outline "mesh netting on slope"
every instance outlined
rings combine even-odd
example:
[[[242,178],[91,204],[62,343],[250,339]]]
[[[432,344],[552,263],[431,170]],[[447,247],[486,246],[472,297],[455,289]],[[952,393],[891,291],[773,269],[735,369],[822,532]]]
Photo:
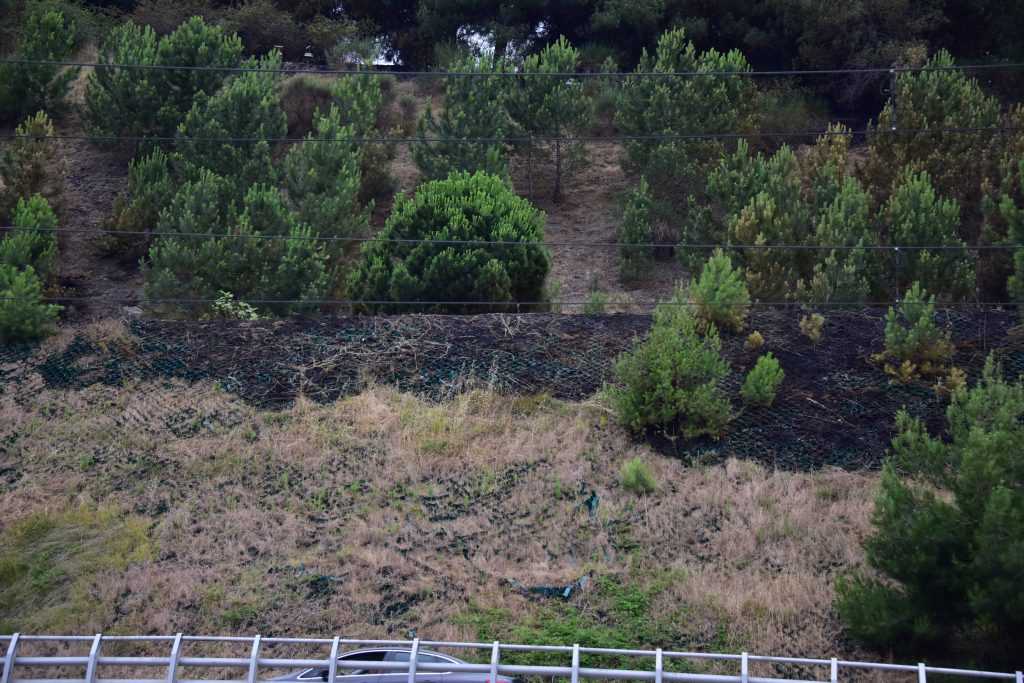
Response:
[[[65,348],[52,352],[21,345],[0,350],[0,393],[22,401],[41,388],[75,390],[99,384],[142,392],[163,380],[210,381],[258,408],[285,408],[300,395],[324,404],[358,392],[370,382],[383,383],[440,401],[470,386],[520,394],[547,393],[559,399],[578,400],[593,395],[610,377],[615,358],[645,334],[651,321],[648,316],[491,315],[366,317],[265,322],[131,322],[131,340],[100,343],[78,334]],[[926,383],[894,384],[867,359],[882,348],[884,323],[882,311],[830,312],[821,344],[813,345],[798,332],[799,310],[754,310],[747,330],[759,330],[767,342],[757,354],[743,350],[745,335],[723,335],[723,350],[733,369],[725,384],[734,401],[735,418],[723,439],[682,442],[652,431],[647,438],[660,451],[710,462],[735,455],[786,469],[812,469],[828,465],[846,468],[877,467],[888,445],[894,413],[901,407],[926,420],[932,430],[941,430],[946,402]],[[1018,316],[1006,311],[941,311],[941,322],[952,330],[958,351],[954,362],[976,380],[988,353],[995,350],[1010,377],[1024,373],[1024,336],[1014,329]],[[787,374],[775,404],[769,408],[745,408],[738,399],[739,386],[760,352],[772,351]],[[184,415],[183,423],[203,422],[204,415]],[[147,419],[143,406],[132,422],[144,425]]]

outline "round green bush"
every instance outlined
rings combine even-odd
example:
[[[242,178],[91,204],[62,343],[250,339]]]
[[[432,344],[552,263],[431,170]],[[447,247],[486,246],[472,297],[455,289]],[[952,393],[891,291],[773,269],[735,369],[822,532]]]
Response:
[[[498,241],[504,244],[450,244],[376,241],[363,245],[362,260],[350,277],[350,297],[361,302],[397,302],[393,304],[368,303],[361,306],[361,310],[394,312],[399,311],[472,313],[509,309],[500,302],[541,302],[544,284],[550,265],[549,253],[540,243],[544,238],[544,214],[514,192],[497,176],[481,173],[453,173],[446,179],[424,183],[411,198],[399,197],[379,238],[383,240],[417,240],[421,239],[489,242]],[[466,305],[458,302],[499,302],[496,306]],[[408,303],[420,301],[447,302],[427,306]]]

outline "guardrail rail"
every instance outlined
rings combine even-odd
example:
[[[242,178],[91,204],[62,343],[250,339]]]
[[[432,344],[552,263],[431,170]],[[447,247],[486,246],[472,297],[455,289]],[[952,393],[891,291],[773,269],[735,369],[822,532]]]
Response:
[[[332,683],[347,670],[367,669],[389,670],[408,675],[408,683],[416,683],[416,672],[484,673],[494,683],[499,675],[522,677],[563,677],[574,683],[587,679],[676,683],[838,683],[841,670],[871,670],[916,675],[918,683],[926,683],[929,675],[992,679],[1024,683],[1022,672],[1001,672],[929,666],[924,663],[900,664],[829,659],[656,650],[595,648],[579,646],[535,645],[419,640],[371,640],[340,638],[295,638],[170,635],[166,636],[83,635],[75,636],[13,634],[0,636],[0,643],[5,644],[0,683],[227,683],[223,679],[183,678],[178,673],[184,667],[204,667],[245,671],[245,678],[234,678],[232,682],[258,683],[261,669],[300,669],[320,666],[328,671],[326,683]],[[449,650],[474,650],[489,653],[489,663],[467,663],[461,664],[416,662],[420,647]],[[792,679],[750,675],[751,663],[821,667],[824,676],[813,679]],[[406,648],[411,651],[408,663],[398,662],[339,660],[345,649],[368,647]],[[603,655],[650,658],[654,663],[653,669],[618,669],[581,667],[581,655]],[[516,652],[562,653],[571,659],[571,666],[553,666],[501,664],[501,654]],[[736,675],[666,671],[665,663],[673,660],[733,662],[739,667]],[[248,657],[188,656],[182,653],[184,644],[218,643],[248,646]],[[325,658],[276,658],[263,656],[262,647],[269,644],[307,645],[330,650]],[[109,656],[102,653],[104,643],[168,644],[167,656]],[[56,647],[89,646],[89,655],[21,655],[18,648],[30,643],[48,643]],[[83,669],[83,676],[16,677],[18,667],[57,668],[61,674],[69,667]],[[141,670],[153,669],[153,678],[106,678],[98,676],[99,667],[125,667]]]

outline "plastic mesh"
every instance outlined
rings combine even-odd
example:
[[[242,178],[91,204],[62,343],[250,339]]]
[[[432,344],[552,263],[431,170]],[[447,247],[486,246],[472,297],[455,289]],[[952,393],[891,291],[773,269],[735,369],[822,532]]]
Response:
[[[472,386],[519,394],[547,393],[559,399],[578,400],[591,396],[610,378],[615,358],[646,333],[651,318],[639,316],[497,315],[362,317],[268,322],[188,322],[135,321],[130,323],[131,341],[97,343],[79,334],[63,350],[51,352],[25,345],[0,349],[0,392],[23,402],[41,387],[71,391],[99,384],[141,392],[163,380],[210,381],[256,407],[275,410],[289,405],[300,395],[323,404],[361,391],[371,380],[439,401]],[[880,311],[830,312],[821,344],[815,345],[798,333],[799,310],[755,310],[746,329],[760,331],[767,343],[757,353],[743,350],[745,335],[723,335],[723,352],[733,367],[725,385],[734,402],[736,416],[722,440],[683,441],[652,431],[646,438],[662,452],[708,462],[735,455],[786,469],[878,467],[891,437],[894,414],[902,407],[940,431],[947,402],[926,381],[896,385],[868,359],[883,347],[884,314]],[[941,322],[951,330],[958,349],[954,363],[976,381],[988,352],[995,350],[1008,376],[1024,375],[1024,334],[1016,325],[1017,314],[1000,311],[950,311],[941,313]],[[746,408],[738,399],[738,388],[759,354],[769,350],[778,358],[787,376],[771,408]],[[232,424],[232,415],[203,415],[192,408],[152,417],[184,437],[205,423]],[[149,419],[144,400],[122,420],[144,429]]]

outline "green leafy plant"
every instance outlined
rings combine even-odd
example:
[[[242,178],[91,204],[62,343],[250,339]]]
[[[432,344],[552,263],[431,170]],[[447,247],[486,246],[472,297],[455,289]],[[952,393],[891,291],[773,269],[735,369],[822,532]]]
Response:
[[[624,209],[622,223],[619,230],[620,252],[620,278],[625,281],[637,280],[645,272],[653,257],[653,249],[649,246],[639,246],[651,244],[653,237],[651,223],[652,200],[649,186],[645,178],[641,176],[638,186],[628,194]]]
[[[30,265],[23,268],[0,262],[0,340],[5,343],[31,340],[44,336],[50,332],[61,308],[55,305],[44,303],[42,299],[42,284]]]
[[[225,319],[251,321],[259,320],[261,316],[255,307],[243,301],[237,301],[231,292],[221,291],[212,305],[212,311],[214,316]]]
[[[583,309],[584,315],[602,315],[606,314],[609,301],[609,297],[607,293],[601,290],[593,289],[590,293]]]
[[[63,68],[58,65],[41,63],[0,63],[0,119],[10,121],[18,120],[29,114],[42,110],[58,113],[64,109],[66,96],[71,83],[77,76],[78,70],[74,68]],[[13,57],[18,60],[33,62],[58,62],[67,59],[73,52],[76,40],[76,28],[74,23],[66,20],[63,13],[41,3],[31,5],[26,13],[24,23],[21,29],[19,43]]]
[[[553,197],[556,202],[562,197],[563,169],[567,158],[582,160],[584,149],[582,143],[574,141],[564,153],[562,137],[577,136],[589,126],[593,116],[593,107],[582,80],[549,75],[574,73],[578,67],[579,53],[562,35],[558,40],[544,47],[540,52],[525,59],[520,71],[523,75],[508,97],[507,104],[512,120],[525,132],[532,136],[554,136],[553,147],[555,170]]]
[[[703,268],[699,278],[694,278],[691,282],[689,291],[696,306],[696,315],[705,325],[713,324],[719,328],[738,332],[742,330],[749,309],[750,297],[746,284],[740,272],[733,267],[730,257],[720,249],[716,249]]]
[[[872,516],[874,531],[864,544],[870,573],[858,572],[838,581],[836,606],[850,636],[870,646],[922,655],[925,651],[967,653],[980,663],[1011,664],[1007,658],[1024,636],[1024,622],[1019,613],[1020,597],[1016,578],[1024,564],[1024,475],[1018,450],[1024,439],[1024,382],[1005,382],[1001,368],[989,357],[978,385],[954,390],[943,436],[932,436],[923,422],[902,410],[896,417],[897,434],[893,439]]]
[[[880,359],[886,362],[886,371],[903,379],[907,377],[907,367],[911,368],[910,376],[918,372],[925,375],[939,374],[952,357],[954,351],[949,333],[941,331],[934,321],[935,296],[930,296],[916,281],[907,292],[897,309],[890,307],[886,316],[885,335],[885,349]]]
[[[447,179],[429,182],[420,186],[413,197],[399,196],[380,236],[384,240],[421,239],[467,241],[499,241],[513,244],[480,244],[464,245],[375,241],[364,245],[360,262],[350,277],[349,290],[353,299],[397,303],[384,305],[366,305],[367,310],[463,311],[480,312],[488,309],[478,305],[465,306],[443,303],[429,307],[401,304],[415,301],[494,302],[497,310],[508,309],[500,302],[539,302],[543,298],[544,284],[550,265],[550,257],[541,243],[544,237],[544,215],[523,198],[517,196],[500,177],[478,172],[474,174],[454,173]]]
[[[720,385],[728,371],[728,363],[720,356],[720,341],[717,330],[712,324],[702,335],[699,322],[686,304],[690,295],[680,287],[671,301],[656,308],[650,335],[617,360],[614,371],[616,384],[608,390],[621,424],[636,432],[653,426],[691,439],[704,435],[718,437],[730,418],[730,405]]]
[[[757,351],[764,346],[764,339],[760,332],[755,330],[749,334],[744,345],[745,350],[750,351]]]
[[[778,361],[770,352],[759,357],[755,365],[748,374],[741,388],[741,395],[746,403],[757,406],[770,407],[775,400],[778,388],[786,376]]]
[[[418,139],[412,146],[413,159],[422,174],[427,180],[447,178],[453,172],[473,172],[482,171],[504,178],[508,173],[504,142],[499,141],[510,131],[511,123],[506,109],[507,89],[505,81],[498,74],[506,68],[504,62],[491,58],[468,58],[454,65],[453,70],[478,74],[480,76],[448,79],[445,88],[445,108],[438,118],[429,105],[418,125]],[[486,142],[468,140],[485,138]]]
[[[657,487],[656,480],[648,465],[641,458],[632,458],[624,463],[620,470],[620,483],[625,490],[640,496],[654,492]]]

